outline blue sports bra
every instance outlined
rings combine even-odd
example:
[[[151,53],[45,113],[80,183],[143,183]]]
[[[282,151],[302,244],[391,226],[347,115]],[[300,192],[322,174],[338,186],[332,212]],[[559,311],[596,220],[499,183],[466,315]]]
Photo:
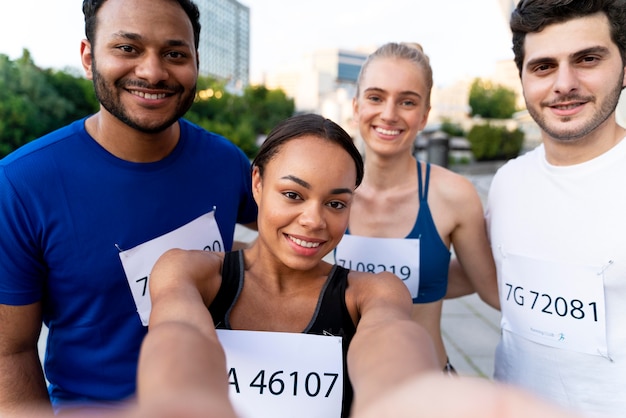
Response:
[[[426,162],[425,182],[422,181],[421,163],[417,160],[419,207],[417,217],[413,228],[405,238],[420,239],[420,250],[419,285],[417,298],[412,299],[414,303],[428,303],[443,299],[447,290],[449,264],[451,255],[450,251],[442,240],[435,226],[427,200],[430,175],[430,164]],[[351,233],[347,229],[346,234]]]

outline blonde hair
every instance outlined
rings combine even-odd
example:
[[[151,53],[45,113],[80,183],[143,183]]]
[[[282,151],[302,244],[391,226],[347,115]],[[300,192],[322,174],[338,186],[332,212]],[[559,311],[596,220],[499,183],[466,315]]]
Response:
[[[427,91],[426,100],[426,104],[430,107],[430,97],[433,84],[433,76],[429,58],[424,52],[421,44],[414,42],[403,42],[399,43],[391,42],[383,45],[371,54],[367,58],[360,71],[357,81],[357,90],[356,95],[359,96],[360,90],[360,85],[370,63],[379,58],[395,58],[408,60],[416,65],[423,73],[426,84]]]

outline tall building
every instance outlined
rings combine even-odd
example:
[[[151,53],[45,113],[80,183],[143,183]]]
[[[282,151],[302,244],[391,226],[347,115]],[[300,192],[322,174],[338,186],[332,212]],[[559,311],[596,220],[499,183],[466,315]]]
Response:
[[[200,74],[216,77],[228,81],[228,86],[239,90],[249,84],[250,38],[250,9],[235,0],[196,0],[200,11],[200,21],[202,26],[199,49],[200,65]]]
[[[350,121],[352,114],[352,101],[359,72],[369,53],[373,50],[361,51],[346,50],[335,48],[321,49],[305,55],[292,67],[266,76],[265,83],[268,88],[282,88],[288,96],[294,98],[296,110],[298,112],[313,112],[318,113],[335,121],[351,133]]]

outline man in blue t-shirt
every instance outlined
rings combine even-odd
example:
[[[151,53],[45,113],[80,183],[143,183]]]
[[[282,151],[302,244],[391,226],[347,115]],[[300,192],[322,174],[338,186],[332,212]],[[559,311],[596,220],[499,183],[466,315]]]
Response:
[[[101,110],[28,144],[0,161],[0,368],[0,415],[52,403],[54,410],[100,406],[130,398],[134,393],[139,348],[146,332],[150,306],[147,287],[153,260],[171,247],[231,250],[236,223],[255,227],[256,207],[251,195],[249,159],[230,142],[182,119],[194,100],[198,69],[199,14],[196,6],[189,0],[84,0],[86,38],[81,45],[82,62],[88,78],[92,79]],[[36,346],[43,322],[49,329],[44,369],[50,385],[47,389]]]

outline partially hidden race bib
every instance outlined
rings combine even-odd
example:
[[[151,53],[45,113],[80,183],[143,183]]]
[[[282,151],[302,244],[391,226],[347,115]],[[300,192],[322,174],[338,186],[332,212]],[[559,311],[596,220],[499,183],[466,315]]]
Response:
[[[390,238],[376,238],[345,234],[335,251],[335,263],[345,268],[357,271],[377,273],[388,271],[402,279],[414,299],[417,298],[419,286],[420,246],[420,239]]]
[[[502,316],[501,324],[503,328],[538,343],[550,346],[594,355],[607,356],[608,351],[606,330],[603,266],[575,265],[541,260],[508,253],[502,260],[503,276],[499,284]]]
[[[342,344],[342,337],[279,332],[228,330],[217,329],[217,334],[226,354],[229,383],[229,396],[239,417],[244,418],[320,418],[339,418],[341,414],[343,391],[343,377]]]
[[[119,256],[139,314],[141,321],[144,326],[148,325],[151,308],[151,302],[149,292],[149,278],[151,270],[159,257],[168,250],[173,248],[218,251],[224,251],[223,242],[215,217],[215,210],[199,217],[185,225],[175,230],[125,251],[120,252]]]

